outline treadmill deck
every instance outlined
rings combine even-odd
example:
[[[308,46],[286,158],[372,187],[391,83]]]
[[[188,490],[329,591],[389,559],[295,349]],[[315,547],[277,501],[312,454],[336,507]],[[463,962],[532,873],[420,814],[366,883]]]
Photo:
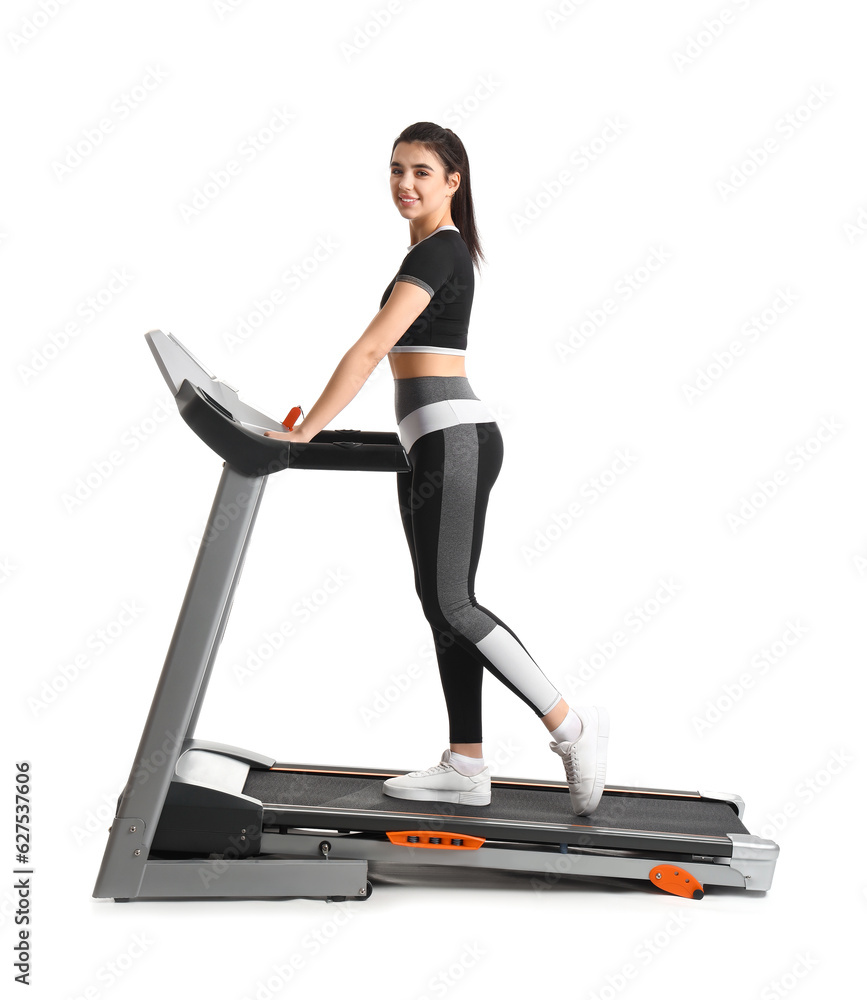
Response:
[[[607,788],[598,807],[590,816],[577,816],[572,812],[567,785],[553,782],[537,782],[521,779],[492,779],[492,801],[487,807],[422,800],[405,800],[382,794],[382,780],[403,772],[343,770],[335,768],[277,764],[270,769],[251,769],[242,792],[264,803],[266,824],[291,827],[389,831],[405,829],[460,832],[496,840],[564,843],[584,848],[643,849],[652,841],[655,850],[731,857],[730,834],[749,835],[733,805],[694,793],[657,790]]]

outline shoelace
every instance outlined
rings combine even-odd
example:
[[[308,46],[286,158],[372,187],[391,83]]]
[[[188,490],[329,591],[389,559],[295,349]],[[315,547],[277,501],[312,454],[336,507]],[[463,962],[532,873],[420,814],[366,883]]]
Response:
[[[571,753],[563,757],[568,783],[577,783],[580,781],[580,777],[576,772],[575,763]]]
[[[451,765],[440,762],[440,763],[429,768],[428,769],[412,772],[413,776],[426,776],[449,770],[454,770]]]

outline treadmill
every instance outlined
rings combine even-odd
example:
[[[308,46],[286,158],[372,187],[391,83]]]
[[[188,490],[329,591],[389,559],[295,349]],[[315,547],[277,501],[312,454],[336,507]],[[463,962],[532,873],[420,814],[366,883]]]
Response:
[[[193,571],[126,786],[120,796],[93,895],[121,902],[146,900],[311,898],[336,901],[369,899],[374,883],[463,885],[528,884],[539,890],[569,887],[586,880],[699,899],[710,885],[763,892],[770,888],[779,848],[775,842],[751,835],[743,822],[744,802],[734,794],[608,786],[591,816],[574,816],[566,782],[500,777],[492,779],[492,802],[486,807],[398,799],[382,794],[382,781],[405,770],[276,762],[272,757],[196,737],[195,730],[268,476],[284,469],[409,472],[410,463],[396,433],[325,429],[304,445],[265,437],[263,431],[291,426],[294,410],[282,424],[241,401],[235,388],[213,376],[174,336],[155,329],[144,336],[188,426],[223,459],[223,470]]]

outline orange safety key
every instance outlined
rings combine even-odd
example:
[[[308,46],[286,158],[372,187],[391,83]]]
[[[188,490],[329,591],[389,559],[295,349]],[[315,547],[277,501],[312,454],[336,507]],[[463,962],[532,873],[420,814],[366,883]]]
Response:
[[[290,411],[282,422],[282,424],[286,429],[291,431],[294,427],[294,425],[302,411],[300,406],[295,406]]]

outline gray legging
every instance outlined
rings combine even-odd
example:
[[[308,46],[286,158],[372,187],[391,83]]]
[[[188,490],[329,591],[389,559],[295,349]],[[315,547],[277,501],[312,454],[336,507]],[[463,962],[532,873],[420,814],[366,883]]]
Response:
[[[400,512],[414,568],[416,590],[431,628],[448,712],[451,743],[482,743],[481,693],[484,666],[542,717],[553,709],[561,697],[512,630],[474,598],[475,576],[481,549],[488,498],[503,461],[503,439],[494,417],[474,393],[466,376],[425,376],[395,380],[395,410],[399,434],[413,471],[396,475]]]

